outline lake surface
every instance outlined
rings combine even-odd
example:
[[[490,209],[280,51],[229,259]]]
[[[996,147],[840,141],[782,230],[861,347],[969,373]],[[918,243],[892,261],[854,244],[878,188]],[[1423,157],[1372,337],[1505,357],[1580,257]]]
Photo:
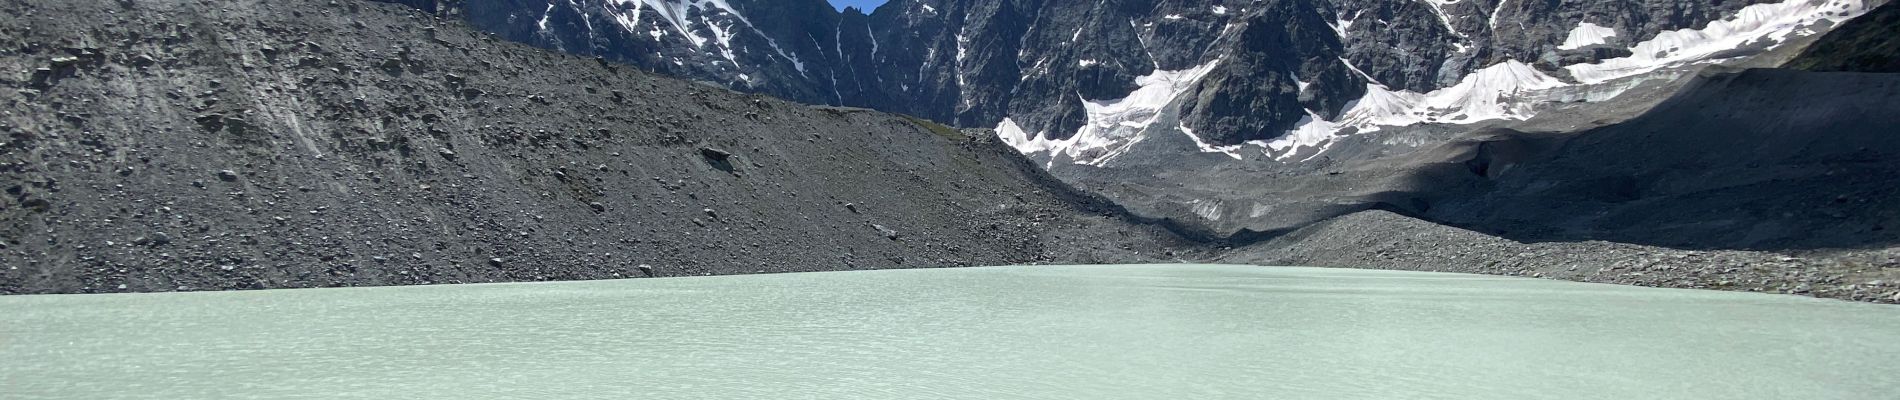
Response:
[[[1748,293],[1655,289],[1488,276],[1361,270],[1201,265],[1135,265],[897,270],[550,283],[151,294],[0,296],[0,399],[214,398],[860,399],[1900,399],[1900,307]]]

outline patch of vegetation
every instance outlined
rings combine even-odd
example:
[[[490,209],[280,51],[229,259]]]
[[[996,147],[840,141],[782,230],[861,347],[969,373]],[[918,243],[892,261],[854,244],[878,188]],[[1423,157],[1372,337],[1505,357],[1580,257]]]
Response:
[[[969,139],[968,135],[963,134],[960,130],[928,120],[908,115],[902,115],[902,117],[914,124],[924,128],[937,135],[952,141],[964,141]]]

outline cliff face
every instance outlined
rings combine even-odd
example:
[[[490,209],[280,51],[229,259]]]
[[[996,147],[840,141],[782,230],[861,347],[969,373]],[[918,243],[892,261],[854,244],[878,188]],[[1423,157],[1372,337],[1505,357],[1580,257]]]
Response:
[[[1348,190],[1311,198],[1275,194],[1313,175],[1375,165],[1378,157],[1448,143],[1463,134],[1553,114],[1582,122],[1626,119],[1673,91],[1701,68],[1718,64],[1762,66],[1878,4],[1861,0],[1411,1],[1384,0],[1110,1],[897,0],[866,14],[861,10],[829,11],[821,0],[769,1],[578,0],[565,2],[445,2],[434,5],[439,15],[466,20],[503,38],[629,64],[653,71],[811,103],[856,106],[905,113],[963,127],[994,127],[998,137],[1068,182],[1100,191],[1142,215],[1172,219],[1214,234],[1283,231],[1356,207]]]
[[[1761,0],[1520,1],[1268,0],[1188,2],[1151,0],[1072,1],[1012,0],[896,0],[868,14],[856,8],[834,13],[824,0],[646,0],[504,1],[399,0],[404,3],[468,21],[505,39],[637,65],[648,70],[809,103],[853,106],[905,113],[964,127],[1012,126],[1023,141],[1066,141],[1091,134],[1089,125],[1116,126],[1140,114],[1179,110],[1181,124],[1166,127],[1219,147],[1288,137],[1302,128],[1302,119],[1337,122],[1372,90],[1425,93],[1457,85],[1468,76],[1503,63],[1519,62],[1556,79],[1569,79],[1567,66],[1631,57],[1638,43],[1660,40],[1665,51],[1709,44],[1661,33],[1798,13],[1858,14],[1860,1],[1840,0],[1812,8],[1789,1],[1784,8],[1743,10]],[[1063,149],[1090,162],[1106,153],[1066,144]],[[1765,42],[1714,43],[1746,54]],[[1126,132],[1107,136],[1116,143],[1131,137],[1158,134]],[[1166,80],[1178,87],[1144,91]]]
[[[1128,223],[1100,202],[1069,192],[1006,147],[936,125],[865,110],[818,108],[654,75],[623,65],[566,56],[511,43],[395,5],[361,2],[228,0],[212,2],[12,2],[0,6],[0,134],[0,293],[148,291],[545,280],[835,269],[1149,260],[1181,245],[1157,229]]]

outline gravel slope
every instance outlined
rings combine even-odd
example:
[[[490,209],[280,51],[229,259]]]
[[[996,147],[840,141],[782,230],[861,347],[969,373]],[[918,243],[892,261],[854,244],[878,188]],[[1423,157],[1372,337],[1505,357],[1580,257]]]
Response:
[[[1900,248],[1777,252],[1737,250],[1690,250],[1600,241],[1542,242],[1526,243],[1442,225],[1385,211],[1370,210],[1334,218],[1258,244],[1242,247],[1217,257],[1217,262],[1270,265],[1299,265],[1490,274],[1659,287],[1767,292],[1884,303],[1900,303]]]
[[[1068,192],[1001,145],[886,113],[812,107],[673,79],[506,42],[398,5],[364,2],[230,0],[226,1],[10,2],[0,5],[0,189],[0,293],[154,291],[515,281],[1049,262],[1137,262],[1194,246],[1152,226],[1129,223],[1111,207]]]

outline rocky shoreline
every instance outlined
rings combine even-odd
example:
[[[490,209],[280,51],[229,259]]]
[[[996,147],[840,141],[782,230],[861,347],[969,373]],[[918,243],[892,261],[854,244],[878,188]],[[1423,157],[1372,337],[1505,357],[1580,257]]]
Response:
[[[0,4],[0,71],[0,112],[0,189],[0,293],[97,293],[562,280],[828,270],[1017,264],[1041,261],[1138,262],[1197,245],[1062,190],[1006,147],[923,121],[860,110],[815,107],[654,75],[623,66],[555,53],[505,41],[391,3],[234,1],[200,3],[123,2],[106,5],[43,1]],[[1108,231],[1115,241],[1083,240]]]
[[[1736,250],[1688,250],[1601,241],[1525,243],[1432,223],[1384,211],[1367,211],[1336,218],[1260,244],[1238,248],[1214,258],[1216,262],[1268,265],[1300,265],[1486,274],[1654,287],[1775,293],[1900,305],[1900,249],[1811,251],[1786,253]]]

